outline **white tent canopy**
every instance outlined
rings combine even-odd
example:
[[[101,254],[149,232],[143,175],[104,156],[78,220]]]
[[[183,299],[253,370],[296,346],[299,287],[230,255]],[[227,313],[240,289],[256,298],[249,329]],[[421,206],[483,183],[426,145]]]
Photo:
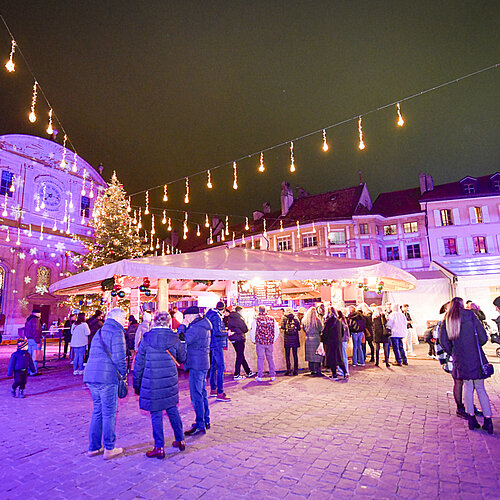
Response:
[[[228,280],[303,280],[311,279],[350,280],[360,282],[366,279],[369,287],[373,290],[378,281],[384,281],[384,290],[410,290],[416,287],[416,279],[407,272],[389,264],[380,261],[341,258],[300,253],[277,252],[220,246],[215,248],[196,252],[155,257],[127,259],[84,272],[64,279],[51,285],[49,289],[50,293],[58,295],[81,293],[95,293],[100,291],[100,283],[106,279],[114,277],[125,277],[124,286],[138,286],[144,277],[148,277],[153,285],[153,280],[159,279]]]

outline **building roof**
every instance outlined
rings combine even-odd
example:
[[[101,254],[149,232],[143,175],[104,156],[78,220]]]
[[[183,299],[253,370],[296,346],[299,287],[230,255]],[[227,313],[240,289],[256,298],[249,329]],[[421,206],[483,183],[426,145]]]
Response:
[[[390,217],[419,212],[422,212],[419,202],[421,195],[419,187],[405,190],[383,193],[378,196],[373,205],[372,214],[379,214],[385,217]]]

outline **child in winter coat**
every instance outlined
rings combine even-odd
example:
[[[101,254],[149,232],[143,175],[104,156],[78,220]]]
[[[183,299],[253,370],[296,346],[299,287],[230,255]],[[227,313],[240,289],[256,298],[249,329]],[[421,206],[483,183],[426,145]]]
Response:
[[[21,337],[17,342],[17,350],[11,355],[9,363],[7,375],[10,376],[14,375],[14,382],[10,391],[12,396],[16,398],[16,391],[19,386],[19,398],[24,398],[24,390],[27,382],[28,370],[33,373],[35,369],[33,361],[27,349],[28,341]]]

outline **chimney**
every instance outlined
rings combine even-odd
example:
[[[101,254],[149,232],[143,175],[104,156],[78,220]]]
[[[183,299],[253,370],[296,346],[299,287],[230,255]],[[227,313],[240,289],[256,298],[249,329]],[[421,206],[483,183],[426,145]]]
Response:
[[[311,196],[310,195],[305,189],[301,187],[297,187],[296,189],[297,191],[297,198],[300,199],[307,197]]]
[[[284,181],[282,183],[281,194],[280,199],[281,197],[281,215],[285,217],[288,213],[294,201],[293,191],[292,190],[289,183]]]
[[[427,191],[432,191],[433,189],[433,179],[431,175],[427,175],[426,178],[426,183]]]
[[[271,210],[271,207],[269,202],[265,202],[264,204],[263,202],[263,213],[266,214],[270,214]]]
[[[427,190],[427,177],[425,173],[421,173],[419,174],[420,186],[420,190],[421,194],[424,194]]]
[[[264,213],[260,211],[254,211],[253,214],[253,220],[256,221],[260,219],[264,216]]]

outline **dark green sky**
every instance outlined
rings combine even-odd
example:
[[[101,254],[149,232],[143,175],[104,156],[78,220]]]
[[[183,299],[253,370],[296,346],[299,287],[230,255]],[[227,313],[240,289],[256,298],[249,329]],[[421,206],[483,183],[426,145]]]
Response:
[[[115,168],[129,193],[194,173],[277,144],[500,61],[499,2],[463,1],[223,1],[28,1],[3,2],[2,13],[80,154],[95,166],[102,160],[107,178]],[[191,179],[191,210],[247,214],[267,200],[278,209],[280,182],[285,179],[314,193],[356,184],[360,169],[374,199],[378,192],[417,186],[419,171],[430,172],[438,183],[455,180],[467,174],[480,175],[499,170],[499,73],[497,69],[402,104],[407,125],[402,129],[395,128],[395,108],[368,116],[364,121],[366,151],[357,152],[357,124],[353,122],[329,131],[330,152],[322,153],[320,135],[295,143],[296,174],[288,174],[288,146],[266,155],[266,174],[257,175],[258,157],[239,163],[240,190],[233,192],[231,167],[213,172],[214,190],[207,194],[204,176]],[[41,122],[31,126],[25,118],[29,109],[32,82],[19,58],[15,75],[0,72],[1,133],[29,133],[45,136]],[[183,183],[171,187],[172,208],[185,209],[182,197]],[[0,28],[0,52],[6,60],[10,48],[8,34]]]

